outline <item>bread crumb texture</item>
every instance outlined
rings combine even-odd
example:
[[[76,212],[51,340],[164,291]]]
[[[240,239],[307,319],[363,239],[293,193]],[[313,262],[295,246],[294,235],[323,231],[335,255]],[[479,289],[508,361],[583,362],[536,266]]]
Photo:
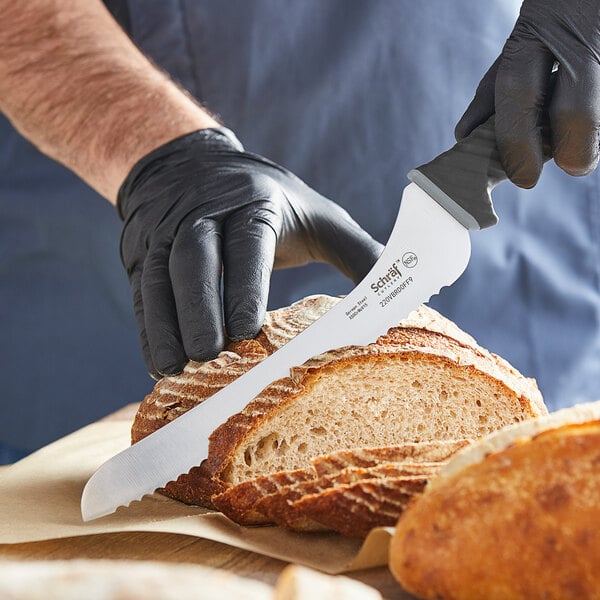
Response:
[[[268,425],[246,435],[239,451],[232,455],[223,479],[232,484],[266,473],[308,466],[311,457],[341,449],[374,445],[392,445],[401,441],[413,442],[480,437],[505,425],[528,418],[531,414],[510,389],[497,380],[493,380],[475,368],[463,366],[438,356],[433,358],[423,353],[401,352],[336,361],[303,378],[301,390],[278,405],[279,410],[272,409]],[[261,417],[260,406],[255,414]]]

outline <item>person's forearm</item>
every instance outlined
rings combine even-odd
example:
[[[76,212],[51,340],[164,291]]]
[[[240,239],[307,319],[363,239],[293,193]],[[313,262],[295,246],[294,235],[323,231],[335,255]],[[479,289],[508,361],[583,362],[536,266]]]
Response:
[[[217,122],[144,57],[116,24],[100,0],[28,0],[24,2],[0,1],[0,108],[18,130],[42,151],[71,169],[114,204],[120,185],[136,161],[158,146],[178,136],[201,128],[218,126]]]

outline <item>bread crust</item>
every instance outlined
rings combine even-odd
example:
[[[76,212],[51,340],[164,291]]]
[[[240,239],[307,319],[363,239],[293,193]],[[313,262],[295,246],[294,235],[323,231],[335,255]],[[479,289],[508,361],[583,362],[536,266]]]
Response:
[[[265,496],[276,492],[291,485],[311,480],[316,479],[316,473],[314,469],[308,468],[292,471],[278,472],[240,483],[227,489],[223,492],[212,496],[212,502],[214,506],[232,520],[241,525],[256,525],[271,524],[274,522],[264,514],[255,509],[255,505]]]
[[[399,463],[390,463],[367,468],[348,468],[338,473],[282,487],[258,500],[254,506],[255,511],[263,514],[271,521],[278,525],[297,531],[339,530],[335,523],[343,523],[344,534],[351,530],[354,536],[361,536],[375,525],[393,525],[397,520],[400,510],[393,494],[378,503],[384,518],[383,507],[394,510],[394,521],[390,523],[389,514],[383,519],[378,519],[377,515],[364,511],[355,512],[355,509],[363,508],[367,503],[363,501],[363,507],[356,506],[359,500],[368,494],[361,487],[356,485],[365,481],[373,482],[377,480],[388,481],[393,479],[401,480],[405,483],[402,509],[408,499],[406,495],[408,488],[414,493],[421,493],[429,477],[434,475],[442,465],[436,463],[409,464]],[[343,515],[348,513],[349,505],[351,508],[348,523],[344,522]],[[372,491],[371,500],[375,499],[376,491]],[[379,485],[377,489],[385,489],[385,485]],[[325,497],[324,503],[316,499]],[[336,510],[336,499],[340,503]],[[346,502],[352,497],[354,502]]]
[[[412,502],[399,520],[390,548],[390,567],[394,575],[408,591],[422,598],[464,600],[479,599],[550,600],[600,599],[600,419],[591,422],[559,425],[528,437],[516,435],[508,446],[490,453],[478,462],[470,462],[460,470],[437,480],[424,494]]]
[[[493,386],[501,393],[514,398],[516,419],[530,418],[547,412],[534,381],[525,378],[497,356],[478,346],[472,338],[430,309],[422,307],[406,320],[370,345],[362,347],[345,347],[322,354],[291,370],[290,376],[274,382],[238,413],[214,431],[209,440],[209,457],[199,466],[166,486],[165,493],[184,502],[212,507],[211,496],[224,492],[231,484],[240,483],[231,475],[235,458],[239,460],[244,447],[264,424],[273,420],[301,397],[309,392],[324,378],[342,376],[345,369],[361,364],[367,369],[379,365],[417,361],[422,365],[430,364],[484,385]],[[214,360],[203,364],[189,363],[181,376],[164,378],[143,401],[132,429],[132,439],[134,443],[193,407],[261,361],[283,343],[301,331],[309,322],[334,304],[336,299],[325,297],[312,297],[285,309],[269,313],[266,324],[258,338],[231,346]],[[307,456],[305,465],[295,465],[294,468],[309,467],[311,457]],[[446,438],[462,437],[450,430]],[[396,439],[395,444],[416,440]],[[371,440],[374,446],[383,440]]]
[[[365,538],[374,527],[393,527],[412,498],[422,493],[430,476],[406,475],[373,478],[366,478],[350,484],[335,486],[318,493],[304,496],[290,505],[290,514],[296,514],[298,519],[312,520],[342,534],[352,537]]]

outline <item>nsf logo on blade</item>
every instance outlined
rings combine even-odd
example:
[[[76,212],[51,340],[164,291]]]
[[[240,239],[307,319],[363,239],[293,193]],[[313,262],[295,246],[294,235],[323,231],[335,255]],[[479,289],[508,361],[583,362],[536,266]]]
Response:
[[[407,268],[412,268],[416,266],[418,262],[418,258],[416,254],[413,252],[406,252],[402,257],[402,264]]]

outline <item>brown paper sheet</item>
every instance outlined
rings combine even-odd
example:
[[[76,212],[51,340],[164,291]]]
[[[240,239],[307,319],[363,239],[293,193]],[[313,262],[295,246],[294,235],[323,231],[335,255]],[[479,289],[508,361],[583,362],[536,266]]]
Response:
[[[391,530],[384,528],[373,530],[364,542],[335,534],[300,534],[273,527],[249,528],[239,526],[219,513],[196,507],[191,507],[156,494],[118,510],[115,514],[86,523],[81,520],[80,500],[83,487],[93,472],[106,460],[129,445],[130,425],[126,422],[98,422],[78,431],[42,449],[8,468],[0,474],[0,544],[12,544],[78,536],[129,531],[141,531],[183,534],[212,540],[282,560],[301,564],[334,574],[378,566],[386,564]]]

